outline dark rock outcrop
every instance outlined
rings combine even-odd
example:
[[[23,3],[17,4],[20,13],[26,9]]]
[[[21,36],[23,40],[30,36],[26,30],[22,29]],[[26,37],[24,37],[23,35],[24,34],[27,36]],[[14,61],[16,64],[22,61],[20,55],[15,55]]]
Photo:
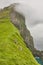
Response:
[[[34,49],[33,54],[35,57],[40,57],[42,60],[43,62],[43,51],[41,51]]]
[[[42,60],[43,60],[43,51],[39,52],[42,54],[40,56]]]

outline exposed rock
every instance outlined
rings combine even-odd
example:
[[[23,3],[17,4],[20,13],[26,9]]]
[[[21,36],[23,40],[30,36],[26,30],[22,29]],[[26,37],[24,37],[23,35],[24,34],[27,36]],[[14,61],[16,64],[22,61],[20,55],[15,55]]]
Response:
[[[34,49],[33,54],[35,57],[40,57],[42,60],[43,62],[43,51],[41,51]]]
[[[30,48],[31,51],[35,50],[34,49],[33,39],[31,35],[30,36],[30,31],[28,31],[27,27],[26,29],[25,21],[25,17],[19,13],[17,12],[12,8],[11,15],[10,13],[12,23],[19,29],[20,33],[24,40],[24,42],[26,42],[27,47]]]
[[[43,51],[39,52],[42,54],[40,56],[42,60],[43,60]]]

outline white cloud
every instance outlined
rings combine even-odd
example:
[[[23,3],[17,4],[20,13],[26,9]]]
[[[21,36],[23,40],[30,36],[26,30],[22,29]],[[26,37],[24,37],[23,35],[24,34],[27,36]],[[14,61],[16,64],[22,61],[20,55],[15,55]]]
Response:
[[[23,0],[0,0],[0,8],[2,8],[8,6],[13,3],[17,3],[24,2]]]
[[[43,52],[43,38],[36,38],[38,39],[34,38],[34,41],[35,45],[34,43],[35,48],[39,49],[37,50],[42,50]]]
[[[40,50],[43,50],[43,24],[37,24],[37,25],[30,29],[32,35],[34,39],[34,43],[35,47],[36,48]]]
[[[34,38],[43,38],[43,24],[38,24],[32,28],[30,28],[31,30],[32,35],[33,33]]]

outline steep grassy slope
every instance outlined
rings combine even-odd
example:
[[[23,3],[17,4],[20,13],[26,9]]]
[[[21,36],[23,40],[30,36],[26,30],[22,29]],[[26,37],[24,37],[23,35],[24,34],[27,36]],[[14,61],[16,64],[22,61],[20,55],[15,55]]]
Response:
[[[18,28],[20,33],[23,38],[25,43],[26,43],[26,45],[32,52],[33,54],[34,49],[34,45],[33,38],[30,33],[30,32],[27,28],[25,22],[25,17],[24,16],[13,9],[10,15],[12,23]]]
[[[9,12],[7,11],[3,11],[5,12],[1,12],[0,15],[0,65],[39,65],[36,61],[32,55],[32,54],[28,48],[26,46],[24,42],[24,41],[20,35],[20,34],[17,28],[11,23],[9,15],[8,16]]]

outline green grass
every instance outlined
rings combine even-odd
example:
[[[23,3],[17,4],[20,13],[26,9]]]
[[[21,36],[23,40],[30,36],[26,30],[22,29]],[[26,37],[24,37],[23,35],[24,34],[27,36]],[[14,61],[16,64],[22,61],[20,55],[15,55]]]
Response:
[[[32,54],[28,48],[26,46],[23,39],[20,34],[17,28],[11,23],[10,18],[6,13],[5,11],[4,14],[5,14],[7,15],[3,15],[3,13],[2,14],[1,12],[2,16],[0,16],[1,17],[0,20],[0,65],[39,65],[35,59],[34,58]],[[6,16],[6,17],[5,18],[5,16]],[[3,19],[3,17],[4,17],[4,18]]]

